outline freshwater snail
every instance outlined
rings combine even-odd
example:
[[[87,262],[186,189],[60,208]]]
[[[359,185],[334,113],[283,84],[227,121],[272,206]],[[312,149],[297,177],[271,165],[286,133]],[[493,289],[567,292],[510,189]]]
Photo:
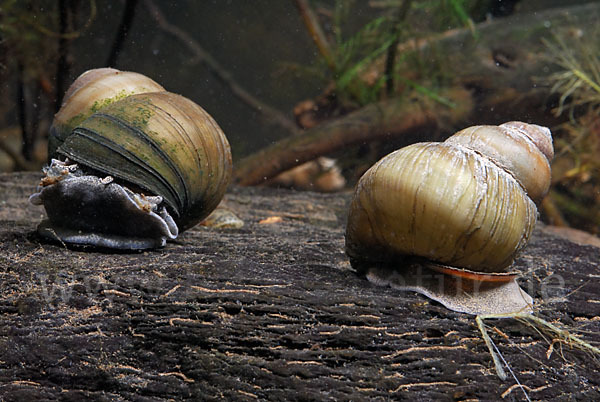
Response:
[[[527,243],[537,218],[536,202],[540,202],[548,190],[550,182],[550,162],[553,156],[552,137],[548,128],[519,122],[510,122],[497,126],[473,126],[460,131],[441,143],[417,143],[398,150],[384,157],[364,174],[357,185],[350,208],[346,232],[346,251],[355,267],[372,267],[372,279],[383,283],[395,282],[399,288],[415,290],[439,301],[451,309],[468,312],[508,312],[516,308],[526,308],[532,299],[519,289],[514,280],[516,273],[509,270],[514,258]],[[499,300],[478,302],[474,297],[484,295],[488,289]],[[377,268],[386,265],[402,266],[394,271],[395,280],[390,279],[391,272]],[[422,267],[444,273],[433,280],[429,271],[419,271]],[[477,294],[464,295],[465,287],[475,288]]]
[[[178,233],[195,225],[208,215],[222,199],[230,178],[232,166],[230,147],[224,134],[212,117],[198,105],[185,97],[165,91],[134,94],[112,102],[106,102],[92,114],[87,113],[94,99],[105,99],[106,86],[92,80],[83,83],[83,88],[71,91],[62,108],[70,108],[70,102],[84,92],[90,99],[78,102],[83,105],[82,114],[90,114],[75,126],[69,134],[56,136],[56,153],[62,160],[53,159],[44,170],[45,175],[36,193],[29,198],[31,202],[45,207],[49,219],[38,226],[38,232],[44,236],[70,243],[125,249],[141,249],[165,246],[166,240],[176,238]],[[123,93],[118,88],[110,87],[107,92]],[[85,88],[91,81],[97,90]],[[57,120],[66,114],[59,111]]]

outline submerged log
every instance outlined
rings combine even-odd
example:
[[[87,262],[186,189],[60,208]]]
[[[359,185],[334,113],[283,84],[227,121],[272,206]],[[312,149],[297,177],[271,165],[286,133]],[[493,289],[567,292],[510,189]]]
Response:
[[[266,182],[282,172],[322,155],[327,155],[343,147],[376,140],[390,139],[399,134],[422,130],[433,129],[443,120],[442,116],[449,116],[444,105],[428,107],[416,102],[391,101],[366,106],[342,118],[325,123],[307,131],[303,134],[285,139],[240,161],[234,170],[234,179],[238,185],[256,185]],[[455,93],[458,108],[452,115],[452,120],[445,123],[455,123],[466,117],[472,108],[472,102],[467,92]]]
[[[410,132],[422,131],[421,140],[431,140],[426,134],[476,124],[494,124],[512,120],[521,120],[544,125],[556,122],[548,107],[551,86],[542,80],[556,69],[548,58],[548,50],[542,39],[552,40],[553,35],[578,28],[592,30],[600,16],[600,3],[591,3],[584,5],[553,9],[542,12],[515,15],[508,18],[485,22],[477,26],[476,36],[469,30],[457,31],[421,42],[403,44],[402,52],[418,47],[422,53],[431,52],[431,57],[443,59],[443,76],[452,77],[452,89],[442,94],[454,107],[427,99],[423,101],[384,101],[366,106],[354,112],[305,131],[303,135],[286,138],[236,163],[233,180],[242,185],[254,185],[263,183],[281,172],[317,157],[330,154],[350,145],[407,137]],[[382,63],[373,67],[375,75],[384,73]]]
[[[358,400],[418,398],[422,400],[522,400],[524,395],[511,376],[505,382],[499,379],[473,316],[452,312],[420,295],[374,286],[352,269],[344,253],[343,231],[350,194],[320,194],[260,188],[231,188],[224,203],[245,221],[243,229],[220,230],[197,226],[159,250],[136,253],[119,253],[87,249],[71,249],[42,241],[34,231],[44,212],[26,202],[39,177],[38,173],[0,175],[0,394],[3,400],[101,399],[154,401],[191,398],[197,400]],[[520,284],[537,300],[536,314],[598,346],[600,342],[600,248],[575,244],[539,229],[515,265],[523,274]],[[487,320],[489,334],[532,400],[568,399],[600,400],[600,363],[591,354],[563,345],[514,320]]]

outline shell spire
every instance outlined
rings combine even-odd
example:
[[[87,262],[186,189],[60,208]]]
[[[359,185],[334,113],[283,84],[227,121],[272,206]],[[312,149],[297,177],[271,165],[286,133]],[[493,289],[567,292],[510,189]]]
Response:
[[[465,147],[473,150],[487,157],[499,166],[508,172],[523,186],[530,198],[539,203],[548,192],[551,174],[550,163],[553,157],[552,137],[549,129],[541,126],[519,122],[510,122],[495,126],[486,125],[469,127],[456,133],[444,142]]]

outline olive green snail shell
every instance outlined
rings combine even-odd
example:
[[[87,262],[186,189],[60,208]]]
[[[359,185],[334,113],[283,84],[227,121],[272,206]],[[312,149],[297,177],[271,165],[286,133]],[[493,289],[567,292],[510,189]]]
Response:
[[[552,141],[549,130],[543,127],[517,122],[510,122],[499,126],[474,126],[461,131],[442,143],[417,143],[393,152],[378,162],[365,173],[357,185],[350,209],[346,232],[346,251],[353,261],[383,262],[401,259],[406,256],[415,256],[444,265],[450,270],[483,274],[487,277],[506,274],[517,253],[526,245],[537,219],[536,201],[540,201],[548,190],[550,179],[550,161],[552,157]]]
[[[147,76],[134,72],[122,71],[111,68],[99,68],[89,70],[81,74],[70,86],[64,96],[61,107],[55,116],[49,133],[48,148],[49,159],[58,157],[57,149],[71,133],[74,128],[91,115],[110,104],[133,94],[166,91],[163,87]]]
[[[157,92],[130,96],[107,106],[84,121],[74,129],[57,151],[70,159],[104,174],[112,176],[134,185],[154,195],[160,195],[174,213],[174,219],[181,231],[188,229],[207,216],[218,205],[224,194],[231,175],[232,165],[230,147],[224,134],[211,116],[199,106],[185,97],[167,92]]]

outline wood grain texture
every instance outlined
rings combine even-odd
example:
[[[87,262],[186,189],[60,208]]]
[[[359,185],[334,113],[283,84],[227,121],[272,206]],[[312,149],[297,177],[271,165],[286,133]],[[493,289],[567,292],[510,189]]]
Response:
[[[218,230],[197,226],[160,250],[136,253],[103,252],[91,249],[70,249],[41,241],[33,232],[44,211],[26,202],[39,177],[37,173],[0,174],[0,400],[69,399],[163,401],[173,399],[220,400],[381,400],[418,398],[422,400],[488,400],[492,399],[523,400],[523,394],[512,378],[503,383],[496,375],[490,357],[472,316],[454,313],[419,295],[375,286],[353,271],[344,253],[343,232],[349,193],[325,195],[258,188],[230,188],[224,203],[245,221],[243,229]],[[516,266],[524,275],[520,282],[539,303],[537,315],[577,333],[597,347],[600,343],[600,248],[581,246],[538,230]],[[600,400],[600,366],[598,359],[565,345],[554,344],[554,352],[547,358],[550,338],[543,339],[535,330],[513,320],[488,321],[490,335],[533,400]],[[282,222],[270,224],[257,223],[271,216],[281,216]]]

